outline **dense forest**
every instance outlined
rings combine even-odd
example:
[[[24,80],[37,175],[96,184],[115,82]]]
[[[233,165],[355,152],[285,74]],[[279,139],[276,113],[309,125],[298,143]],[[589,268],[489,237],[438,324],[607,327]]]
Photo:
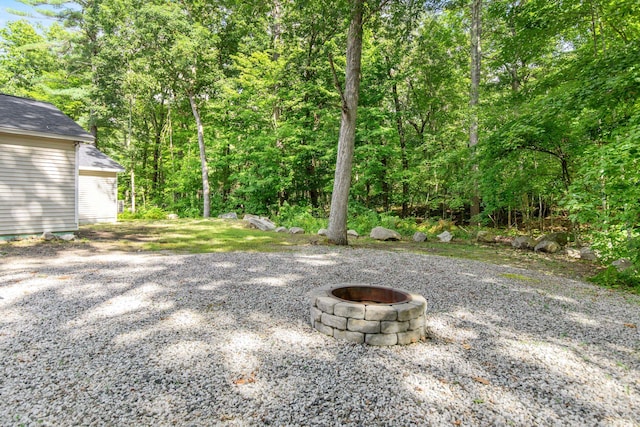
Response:
[[[33,7],[33,13],[50,16],[52,24],[36,28],[20,16],[0,30],[0,92],[50,101],[93,133],[99,147],[129,170],[120,177],[120,194],[130,212],[173,212],[185,217],[207,216],[229,211],[288,217],[328,218],[330,208],[344,95],[347,39],[355,3],[362,7],[362,44],[358,108],[349,198],[350,218],[371,214],[527,230],[563,227],[579,235],[609,259],[626,256],[640,266],[640,4],[635,0],[462,0],[440,1],[384,0],[270,0],[255,2],[235,0],[80,0],[75,2],[22,0]]]

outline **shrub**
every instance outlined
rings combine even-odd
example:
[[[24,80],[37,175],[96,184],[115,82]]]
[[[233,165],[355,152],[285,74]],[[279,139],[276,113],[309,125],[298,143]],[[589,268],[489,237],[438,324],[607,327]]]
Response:
[[[610,266],[593,277],[589,279],[593,283],[610,288],[617,289],[624,289],[636,293],[640,293],[640,269],[636,264],[636,266],[620,272],[614,266]]]

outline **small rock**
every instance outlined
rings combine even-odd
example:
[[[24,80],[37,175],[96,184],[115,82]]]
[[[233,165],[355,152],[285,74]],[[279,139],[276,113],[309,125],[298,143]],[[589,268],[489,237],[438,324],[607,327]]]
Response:
[[[415,232],[412,238],[414,242],[423,242],[427,240],[427,238],[426,234],[418,231],[419,232]]]
[[[591,261],[595,261],[598,258],[596,253],[589,247],[584,247],[580,249],[580,259]]]
[[[572,248],[566,248],[565,251],[568,257],[576,259],[580,259],[581,255],[580,254],[580,249]]]
[[[542,252],[551,254],[556,253],[561,249],[561,247],[557,242],[544,240],[542,241],[541,241],[535,246],[534,251],[537,252]]]
[[[318,230],[317,234],[320,236],[327,236],[328,234],[328,230],[324,228],[323,228],[319,230]]]
[[[289,231],[286,227],[280,226],[275,229],[275,232],[282,233],[288,233]]]
[[[179,216],[176,214],[172,213],[167,215],[167,219],[171,220],[175,220],[179,219]]]
[[[633,263],[628,259],[624,258],[621,258],[617,260],[612,262],[612,266],[616,268],[618,272],[622,272],[628,269],[633,267]]]
[[[42,235],[42,239],[46,241],[50,241],[55,240],[58,238],[56,235],[51,232],[47,231],[44,231]]]
[[[65,241],[70,241],[75,240],[76,236],[72,233],[68,233],[66,234],[58,236],[61,237],[59,238]]]
[[[444,231],[444,232],[436,236],[439,238],[440,242],[444,242],[446,243],[451,242],[452,238],[453,240],[453,235],[448,231]]]
[[[289,229],[289,233],[294,234],[304,234],[305,232],[303,228],[297,227],[293,227]]]
[[[376,240],[388,241],[393,240],[401,240],[401,236],[398,232],[378,226],[373,229],[370,234],[370,237]]]
[[[229,213],[225,213],[218,215],[218,218],[223,219],[230,219],[237,220],[238,218],[237,214],[234,212],[227,212]]]
[[[534,249],[536,245],[536,241],[532,238],[528,236],[517,236],[511,243],[512,247],[518,249]]]
[[[348,230],[347,232],[347,236],[358,238],[359,238],[359,234],[354,230]]]
[[[477,242],[486,243],[494,243],[496,242],[495,237],[495,235],[494,235],[488,231],[478,231],[476,238]]]

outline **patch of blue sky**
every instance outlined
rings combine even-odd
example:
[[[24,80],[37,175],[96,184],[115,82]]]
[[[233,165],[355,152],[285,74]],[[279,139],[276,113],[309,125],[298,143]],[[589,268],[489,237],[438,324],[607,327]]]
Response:
[[[0,0],[0,28],[5,27],[8,22],[24,19],[28,20],[33,26],[41,26],[46,27],[52,24],[55,20],[54,18],[48,17],[38,13],[36,10],[37,8],[50,10],[55,10],[55,8],[51,6],[39,6],[36,8],[25,4],[15,0]]]

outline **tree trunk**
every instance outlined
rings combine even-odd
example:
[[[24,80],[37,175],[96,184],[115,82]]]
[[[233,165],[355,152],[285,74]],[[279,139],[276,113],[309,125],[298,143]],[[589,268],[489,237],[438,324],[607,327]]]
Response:
[[[130,181],[131,203],[131,213],[136,213],[136,198],[135,175],[135,166],[136,162],[135,155],[135,150],[133,150],[132,145],[131,136],[132,138],[132,101],[130,98],[129,103],[129,111],[127,127],[127,131],[125,136],[126,144],[126,148],[130,155],[131,164],[130,169]]]
[[[480,46],[481,34],[481,16],[482,0],[471,0],[471,62],[470,115],[469,146],[472,152],[471,155],[474,156],[475,147],[478,142],[478,119],[477,110],[479,102],[479,91],[481,64],[481,50]],[[478,189],[477,178],[473,177],[473,190],[470,213],[472,218],[480,213],[480,203]],[[478,169],[478,165],[474,162],[473,167],[474,174]]]
[[[407,154],[406,141],[403,123],[402,112],[402,108],[400,102],[396,83],[394,82],[392,86],[392,92],[395,109],[396,123],[399,139],[401,151],[402,169],[402,208],[401,217],[405,219],[408,215],[409,185],[408,182],[409,164]],[[392,78],[390,71],[388,76]]]
[[[338,245],[347,245],[347,225],[348,199],[351,182],[352,164],[354,151],[357,109],[359,94],[362,45],[363,19],[364,0],[353,0],[351,22],[347,36],[345,83],[344,91],[342,95],[342,112],[335,175],[330,212],[328,232],[329,240]]]
[[[195,99],[193,93],[188,93],[188,95],[194,118],[196,122],[199,148],[201,163],[202,177],[204,209],[203,210],[203,217],[207,219],[210,215],[210,194],[208,174],[208,169],[205,149],[204,134],[203,126]]]

